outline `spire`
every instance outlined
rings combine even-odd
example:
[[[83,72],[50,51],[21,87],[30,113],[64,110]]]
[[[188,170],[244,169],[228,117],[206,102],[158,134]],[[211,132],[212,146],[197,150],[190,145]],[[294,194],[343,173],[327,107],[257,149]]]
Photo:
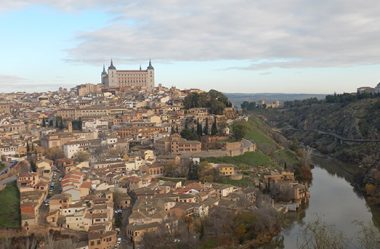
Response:
[[[154,70],[154,69],[151,63],[151,58],[149,61],[149,65],[147,69],[149,69]]]
[[[103,69],[102,74],[101,72],[102,77],[107,75],[107,73],[105,69],[105,65],[103,63]]]
[[[140,72],[142,69],[140,64],[140,66]]]
[[[111,58],[111,63],[108,69],[114,69],[115,70],[116,69],[114,65],[113,66],[113,61]]]

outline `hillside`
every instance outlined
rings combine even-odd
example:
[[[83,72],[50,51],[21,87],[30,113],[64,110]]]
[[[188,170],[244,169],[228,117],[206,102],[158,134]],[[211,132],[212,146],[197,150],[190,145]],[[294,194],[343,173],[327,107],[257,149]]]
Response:
[[[364,192],[368,192],[366,188],[368,184],[372,184],[377,187],[373,189],[380,189],[380,98],[368,98],[338,103],[334,103],[314,99],[287,103],[284,108],[276,110],[260,110],[260,115],[273,127],[277,129],[290,140],[294,143],[301,143],[315,148],[321,152],[334,157],[342,161],[356,165],[355,182],[362,188]]]

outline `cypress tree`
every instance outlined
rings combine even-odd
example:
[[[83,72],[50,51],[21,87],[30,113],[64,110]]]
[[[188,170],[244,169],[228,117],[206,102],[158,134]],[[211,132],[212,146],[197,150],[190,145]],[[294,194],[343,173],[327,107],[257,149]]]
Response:
[[[212,125],[211,131],[211,135],[215,135],[214,136],[218,134],[217,124],[216,119],[215,120]]]
[[[203,132],[206,136],[207,135],[209,134],[209,127],[207,126],[209,126],[208,122],[208,118],[207,117],[206,122]]]
[[[200,138],[202,135],[203,131],[202,130],[202,126],[199,122],[199,119],[197,122],[197,134]]]

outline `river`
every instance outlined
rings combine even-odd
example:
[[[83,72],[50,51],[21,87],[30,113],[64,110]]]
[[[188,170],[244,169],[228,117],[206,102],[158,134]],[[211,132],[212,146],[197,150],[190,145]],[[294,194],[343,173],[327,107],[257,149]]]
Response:
[[[304,210],[297,214],[298,217],[293,219],[293,222],[281,233],[284,239],[283,243],[285,249],[293,249],[297,248],[297,239],[302,228],[303,224],[315,221],[317,219],[321,220],[327,224],[333,226],[337,231],[342,232],[344,237],[350,239],[357,238],[360,228],[355,222],[362,222],[365,224],[373,224],[373,215],[370,209],[366,204],[365,199],[355,192],[353,187],[348,181],[350,175],[340,167],[339,163],[334,160],[319,157],[313,159],[315,166],[312,171],[313,179],[310,189],[311,196],[308,205]],[[358,248],[353,245],[346,245],[348,249]]]

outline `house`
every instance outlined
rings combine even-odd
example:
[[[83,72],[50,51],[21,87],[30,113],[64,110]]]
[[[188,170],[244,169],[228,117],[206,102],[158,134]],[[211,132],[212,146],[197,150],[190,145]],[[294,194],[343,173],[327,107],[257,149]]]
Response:
[[[87,181],[83,182],[80,186],[80,197],[86,196],[90,194],[91,187],[91,183],[90,181]]]
[[[192,203],[178,203],[171,209],[170,210],[170,215],[171,217],[175,217],[178,219],[185,217],[189,217],[193,215],[194,215],[194,204]]]
[[[38,173],[34,172],[26,172],[28,173],[23,173],[19,174],[17,181],[17,184],[19,188],[34,188],[36,185],[40,180]]]
[[[90,232],[88,236],[88,248],[91,249],[109,249],[113,248],[116,244],[116,231],[108,231],[106,232]]]
[[[226,176],[230,176],[235,175],[235,166],[231,164],[218,164],[214,166],[218,171],[219,175]]]
[[[59,216],[60,211],[58,210],[54,210],[56,211],[49,212],[47,216],[46,215],[46,220],[49,225],[56,227],[58,226],[58,222]]]
[[[277,172],[271,172],[271,174],[267,175],[264,176],[264,180],[265,186],[268,190],[270,188],[271,184],[274,184],[280,182],[295,182],[294,172],[284,171],[283,171],[279,173]]]
[[[51,197],[49,201],[49,211],[52,212],[56,210],[61,210],[61,209],[69,207],[69,205],[71,202],[71,195],[67,194],[56,194]]]
[[[37,160],[36,165],[37,173],[42,177],[50,180],[52,175],[52,169],[53,161],[46,159],[38,161]]]
[[[72,214],[66,216],[65,218],[66,228],[73,230],[80,231],[88,231],[91,224],[91,219],[87,219],[86,216],[87,212],[84,208],[83,210],[75,212]]]
[[[167,137],[157,140],[154,145],[159,154],[175,154],[173,155],[182,154],[189,154],[201,152],[201,142],[197,141],[192,141],[181,138],[179,134],[174,134],[169,137]]]
[[[38,224],[39,214],[39,209],[42,203],[45,196],[44,193],[37,191],[31,191],[29,192],[21,192],[20,195],[20,201],[21,221],[21,225],[24,226],[33,226]]]
[[[154,223],[142,224],[128,224],[126,228],[126,233],[127,237],[132,243],[136,243],[137,244],[141,242],[145,233],[150,232],[154,232],[158,230],[159,224],[158,222],[152,222]]]
[[[213,184],[213,188],[214,187],[216,191],[216,195],[218,198],[225,197],[234,192],[238,190],[238,188],[231,185],[221,184]]]
[[[154,165],[150,165],[143,168],[143,172],[144,172],[149,175],[153,177],[155,177],[162,176],[164,173],[164,167],[163,165],[153,164]]]
[[[145,165],[145,160],[139,157],[135,157],[133,158],[129,158],[125,163],[125,167],[127,171],[131,171],[138,170],[143,166]]]

